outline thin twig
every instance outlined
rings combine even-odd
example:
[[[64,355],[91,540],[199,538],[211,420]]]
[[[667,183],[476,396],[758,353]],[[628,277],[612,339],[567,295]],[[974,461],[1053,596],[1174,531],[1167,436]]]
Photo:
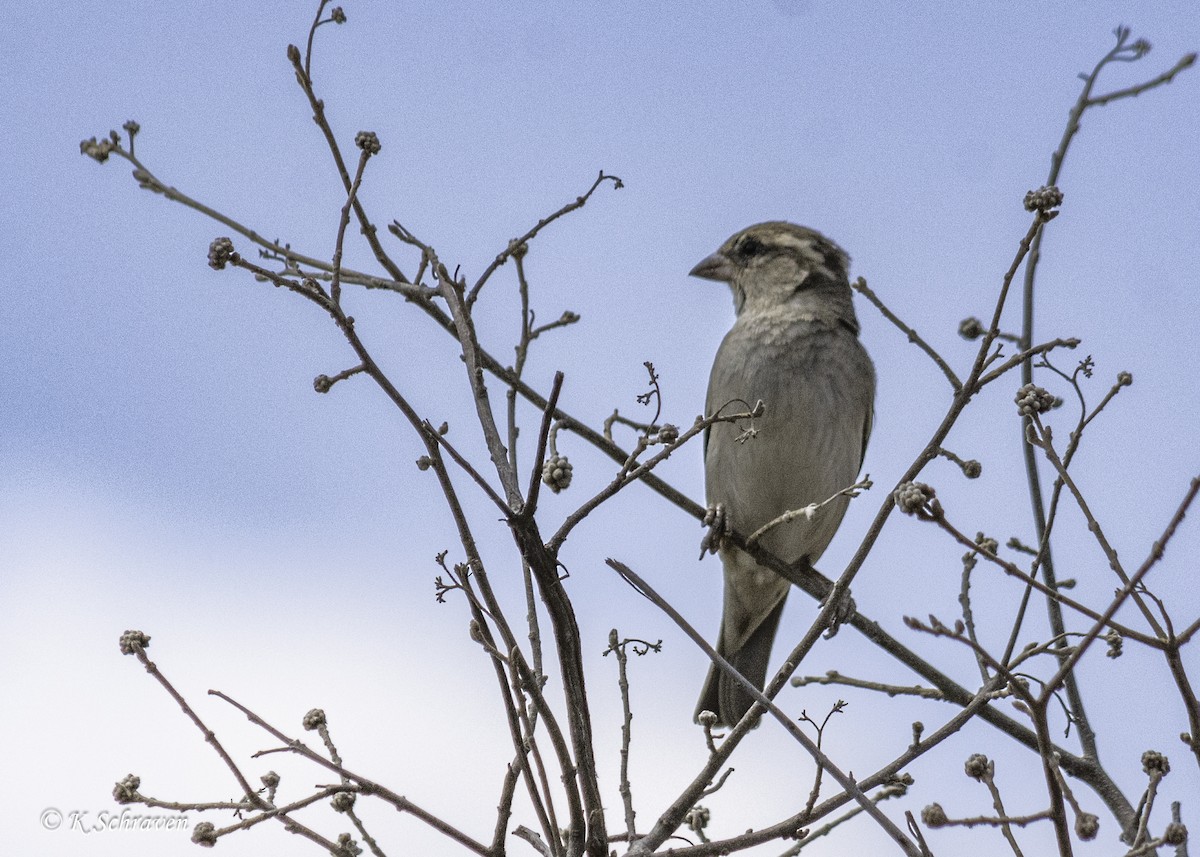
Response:
[[[286,825],[294,824],[295,820],[288,816],[293,813],[340,793],[362,793],[361,789],[356,786],[337,785],[324,787],[310,795],[283,806],[262,809],[234,824],[217,829],[214,834],[218,838],[240,830],[248,830],[266,821],[280,820]],[[159,802],[147,800],[145,805],[155,807],[160,806]],[[218,808],[196,805],[195,810]]]
[[[355,773],[327,759],[297,739],[290,737],[267,722],[248,708],[220,691],[210,689],[209,694],[223,700],[241,712],[253,723],[266,731],[287,746],[289,750],[357,784],[362,792],[376,796],[389,803],[399,811],[409,813],[444,835],[477,854],[484,855],[491,854],[487,846],[475,840],[444,820],[423,809],[402,796],[366,777]]]
[[[993,806],[997,813],[997,821],[1000,827],[1002,834],[1009,844],[1016,857],[1024,857],[1011,829],[1012,825],[1023,826],[1021,821],[1009,815],[1004,806],[1001,794],[992,774],[993,765],[989,763],[989,770],[984,780],[993,800]],[[1060,772],[1058,777],[1060,789],[1064,783]]]
[[[1060,590],[1054,590],[1026,573],[1014,564],[1000,557],[985,546],[973,541],[947,519],[944,514],[932,520],[943,530],[950,535],[961,545],[973,550],[1010,576],[1042,594],[1094,621],[1100,621],[1103,614],[1065,595]],[[1124,636],[1156,649],[1162,648],[1162,642],[1157,638],[1112,621],[1110,616],[1106,626],[1114,629]]]
[[[980,816],[958,819],[948,819],[942,823],[946,826],[954,826],[970,828],[980,826],[1018,826],[1023,827],[1039,821],[1052,820],[1049,809],[1023,816],[994,817]]]
[[[525,693],[533,700],[537,695],[528,690],[526,677],[530,674],[527,669],[513,670],[513,690],[517,703],[517,712],[523,730],[520,748],[528,748],[527,757],[520,760],[528,769],[528,758],[532,758],[541,791],[533,790],[531,796],[551,850],[556,856],[562,852],[560,830],[546,766],[543,760],[535,734],[536,717],[543,712],[537,703],[533,703],[531,712],[525,701]],[[560,749],[566,750],[565,742]],[[579,804],[576,796],[574,804]]]
[[[861,807],[855,806],[844,814],[832,820],[819,828],[807,832],[800,841],[782,853],[779,857],[796,857],[808,846],[818,839],[827,836],[840,826],[860,815],[863,811]],[[907,792],[908,784],[904,783],[885,785],[870,798],[877,803],[895,797],[903,796]]]
[[[971,603],[970,594],[972,573],[978,563],[976,550],[971,550],[962,557],[963,566],[960,579],[960,589],[959,600],[962,617],[969,637],[977,643],[978,638],[974,614]],[[982,681],[987,682],[990,677],[985,661],[977,657],[977,661]]]
[[[335,135],[325,115],[323,101],[317,97],[307,70],[302,66],[300,52],[293,46],[289,46],[288,55],[296,75],[297,80],[305,94],[313,111],[313,119],[321,131],[333,158],[346,193],[350,193],[352,182]],[[370,222],[359,199],[353,199],[353,207],[362,231],[377,260],[393,280],[405,283],[409,282],[400,269],[391,259],[383,248],[378,239],[376,227]]]
[[[724,422],[734,422],[759,416],[762,412],[761,401],[753,410],[724,415],[719,411],[709,417],[697,419],[695,423],[655,455],[640,464],[636,464],[637,458],[652,442],[646,437],[641,437],[637,447],[629,455],[612,481],[595,495],[587,500],[568,516],[547,543],[550,552],[556,553],[572,530],[589,516],[593,510],[633,483],[646,478],[649,473],[677,450],[695,437],[700,436],[713,424]]]
[[[476,413],[489,454],[506,496],[509,509],[515,513],[523,504],[516,472],[512,469],[491,407],[489,393],[480,362],[480,348],[470,307],[464,300],[463,287],[435,257],[431,263],[437,279],[439,292],[449,307],[455,333],[459,341]]]
[[[959,392],[962,388],[962,383],[954,371],[938,352],[934,349],[912,328],[904,322],[884,304],[874,291],[869,288],[865,279],[860,276],[852,285],[853,289],[859,292],[878,308],[883,315],[905,334],[910,342],[916,345],[930,357],[946,376],[955,393]]]
[[[520,824],[513,832],[514,836],[525,841],[533,847],[537,852],[545,857],[552,857],[552,853],[542,838],[534,831]]]
[[[1043,694],[1048,694],[1058,687],[1073,670],[1074,666],[1109,623],[1124,601],[1134,593],[1144,578],[1163,556],[1166,546],[1175,533],[1200,489],[1200,476],[1192,479],[1183,499],[1158,540],[1154,542],[1147,558],[1113,599],[1100,618],[1086,634],[1082,640],[1061,663],[1059,670],[1046,684]]]
[[[1088,529],[1095,537],[1098,544],[1108,560],[1111,568],[1123,584],[1128,585],[1130,579],[1124,570],[1116,551],[1108,540],[1102,527],[1093,514],[1081,491],[1067,470],[1053,445],[1052,433],[1049,427],[1043,424],[1039,415],[1035,414],[1031,417],[1036,437],[1030,437],[1031,444],[1041,448],[1074,498],[1087,523]],[[1164,636],[1161,625],[1140,595],[1131,589],[1131,596],[1154,632],[1160,638]]]
[[[755,545],[772,529],[802,517],[810,522],[818,511],[843,497],[854,498],[873,487],[873,483],[868,474],[861,480],[838,491],[828,498],[818,503],[813,503],[798,509],[789,510],[772,520],[768,522],[748,536],[746,540],[749,545]]]
[[[422,424],[422,430],[429,439],[444,449],[450,456],[471,478],[484,492],[489,499],[497,506],[505,517],[512,516],[512,511],[486,480],[474,467],[429,421],[425,420]]]
[[[585,193],[546,217],[539,220],[536,225],[519,238],[511,240],[507,248],[496,256],[470,290],[466,299],[467,307],[473,306],[480,291],[493,273],[506,262],[508,258],[525,246],[544,228],[566,214],[583,207],[600,185],[606,181],[612,181],[615,189],[623,188],[623,182],[619,177],[608,175],[601,171],[591,186]]]
[[[1128,97],[1135,97],[1146,91],[1171,82],[1180,73],[1195,64],[1197,57],[1197,53],[1189,53],[1183,57],[1169,70],[1146,82],[1089,99],[1086,106],[1102,106],[1116,100]]]
[[[528,518],[535,515],[540,492],[542,464],[545,459],[547,444],[554,412],[561,392],[565,375],[560,371],[555,373],[546,407],[543,411],[543,416],[539,431],[532,471],[526,495],[526,500],[520,512],[521,516]]]
[[[261,810],[271,808],[264,800],[257,795],[257,790],[252,787],[237,765],[218,739],[213,731],[209,729],[182,695],[148,657],[142,645],[136,641],[132,641],[129,648],[148,673],[152,675],[174,700],[184,713],[202,733],[206,742],[210,744],[219,757],[230,771],[244,795],[245,799]]]
[[[824,676],[799,676],[791,679],[790,684],[794,687],[801,687],[813,684],[822,685],[838,685],[880,692],[890,697],[906,696],[945,701],[947,696],[938,689],[920,686],[902,686],[877,682],[845,676],[835,670],[828,670]]]
[[[616,628],[610,631],[609,648],[605,653],[611,652],[615,655],[618,667],[618,687],[622,704],[622,718],[619,779],[619,792],[622,798],[627,838],[632,843],[636,838],[636,817],[629,774],[629,761],[632,730],[631,726],[632,716],[627,668],[628,659],[624,641],[620,640]]]
[[[316,30],[320,24],[320,19],[325,7],[330,0],[319,0],[318,7],[308,34],[305,54],[304,59],[304,69],[306,77],[311,77],[311,59],[313,51],[313,44]]]
[[[330,291],[331,298],[336,303],[340,303],[341,287],[341,270],[345,232],[349,222],[351,208],[356,198],[363,176],[367,162],[371,156],[371,152],[365,148],[361,152],[359,162],[353,182],[348,192],[346,202],[341,210],[332,264],[333,270]]]
[[[522,378],[530,344],[536,336],[532,329],[534,314],[530,308],[529,287],[524,268],[525,252],[513,253],[516,268],[520,306],[520,331],[515,351],[516,359],[511,373],[518,381]],[[543,658],[540,629],[532,571],[528,562],[522,557],[521,569],[526,605],[526,619],[531,649],[531,659],[534,672],[540,678],[543,668]],[[511,469],[519,473],[519,428],[517,422],[517,387],[510,385],[506,391],[508,442]],[[541,448],[544,438],[539,437],[539,452],[535,454],[535,480],[540,474],[541,463],[545,453]],[[535,508],[537,503],[537,489],[532,481],[526,493],[526,507],[532,502]],[[555,406],[547,406],[543,411],[553,414]],[[551,398],[557,401],[557,396],[552,388]]]
[[[1080,340],[1076,338],[1057,339],[1026,349],[1011,357],[1002,364],[981,378],[978,383],[978,387],[981,388],[1005,374],[1012,369],[1022,365],[1036,355],[1043,355],[1057,348],[1063,347],[1073,349],[1080,344]]]
[[[817,735],[815,746],[821,749],[825,729],[833,715],[844,711],[846,703],[839,699],[826,715],[822,722],[818,724],[808,716],[805,710],[801,712],[800,721],[809,723],[815,728]],[[810,815],[820,795],[822,781],[825,768],[818,760],[814,774],[814,781],[803,810],[805,815]]]

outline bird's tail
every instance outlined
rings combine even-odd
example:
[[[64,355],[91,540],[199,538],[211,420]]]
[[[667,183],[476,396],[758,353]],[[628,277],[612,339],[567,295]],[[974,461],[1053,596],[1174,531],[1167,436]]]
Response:
[[[724,652],[724,627],[718,637],[717,652],[758,689],[763,690],[773,642],[780,620],[786,598],[782,598],[746,641],[741,648],[734,652]],[[732,726],[737,723],[753,704],[754,700],[735,680],[713,663],[708,673],[697,707],[695,717],[705,710],[711,711],[718,715],[718,725]]]

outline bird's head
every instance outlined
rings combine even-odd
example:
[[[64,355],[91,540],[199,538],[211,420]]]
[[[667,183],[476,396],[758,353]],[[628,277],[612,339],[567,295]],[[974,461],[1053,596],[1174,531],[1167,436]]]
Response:
[[[840,320],[853,321],[848,280],[849,257],[839,246],[815,230],[782,221],[771,221],[751,226],[733,235],[714,253],[704,259],[689,272],[691,276],[728,283],[732,290],[736,312],[740,315],[744,310],[763,311],[791,304],[802,306],[821,315],[832,314]]]

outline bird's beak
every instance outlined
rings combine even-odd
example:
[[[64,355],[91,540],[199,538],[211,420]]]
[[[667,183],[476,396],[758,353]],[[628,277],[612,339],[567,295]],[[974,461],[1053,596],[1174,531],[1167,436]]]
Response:
[[[733,265],[727,256],[718,251],[710,255],[693,267],[689,273],[690,276],[729,283],[733,279],[734,271]]]

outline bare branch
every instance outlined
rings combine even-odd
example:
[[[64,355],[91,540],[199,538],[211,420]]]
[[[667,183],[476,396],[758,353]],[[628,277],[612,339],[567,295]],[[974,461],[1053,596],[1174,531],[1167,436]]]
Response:
[[[1086,634],[1082,642],[1077,645],[1070,655],[1064,658],[1058,671],[1046,684],[1045,694],[1049,694],[1072,673],[1074,666],[1110,621],[1125,600],[1133,594],[1146,576],[1163,556],[1166,546],[1177,530],[1200,489],[1200,475],[1192,479],[1183,499],[1160,537],[1153,545],[1147,558],[1116,595],[1101,617]]]
[[[541,219],[521,237],[510,241],[508,247],[498,255],[486,269],[473,286],[467,296],[466,302],[468,307],[474,304],[481,290],[491,275],[513,255],[518,252],[544,228],[563,216],[584,206],[601,184],[606,181],[611,181],[615,189],[621,189],[624,185],[620,178],[600,171],[597,178],[585,193],[546,217]]]
[[[839,685],[880,692],[890,697],[901,696],[910,696],[943,701],[947,698],[940,690],[921,686],[901,686],[845,676],[835,670],[828,670],[824,676],[800,676],[792,678],[790,682],[793,687],[801,687],[813,684],[822,685]]]
[[[874,291],[869,288],[865,279],[860,276],[851,286],[865,297],[880,310],[882,314],[905,334],[911,343],[915,344],[929,356],[942,371],[945,375],[955,393],[959,392],[962,388],[962,383],[955,373],[941,355],[935,350],[912,328],[904,322],[884,304]]]
[[[210,690],[209,694],[223,700],[241,712],[252,722],[286,745],[288,750],[330,770],[342,777],[357,784],[361,792],[379,797],[398,810],[412,815],[459,844],[480,855],[491,855],[488,848],[438,817],[426,811],[402,796],[371,780],[329,760],[300,741],[289,736],[272,726],[252,711],[220,691]]]
[[[373,153],[369,147],[363,146],[355,176],[347,195],[347,200],[341,211],[332,263],[332,278],[330,290],[330,294],[334,303],[340,303],[341,287],[341,270],[345,232],[349,222],[351,208],[357,196],[367,162]]]
[[[790,510],[765,524],[745,539],[749,545],[756,545],[763,536],[776,527],[802,517],[807,521],[811,521],[817,512],[842,497],[854,498],[873,487],[873,483],[868,475],[861,480],[840,490],[830,497],[818,503],[814,503],[798,509]]]
[[[150,638],[127,631],[122,637],[122,650],[135,656],[145,669],[166,690],[183,712],[203,734],[205,741],[209,743],[222,761],[230,771],[243,793],[245,800],[260,809],[270,809],[269,805],[257,795],[257,790],[253,788],[232,758],[217,738],[215,733],[209,729],[179,691],[172,684],[146,654],[144,646],[148,644]]]
[[[1087,102],[1086,106],[1103,106],[1113,101],[1128,97],[1135,97],[1149,90],[1171,82],[1181,72],[1191,67],[1196,63],[1197,53],[1189,53],[1183,57],[1170,69],[1144,83],[1108,93],[1100,96],[1090,97]]]
[[[1041,448],[1050,462],[1074,497],[1077,505],[1087,521],[1089,531],[1092,532],[1109,562],[1109,566],[1123,583],[1128,585],[1130,579],[1123,568],[1116,551],[1106,537],[1102,527],[1093,515],[1089,505],[1054,448],[1051,430],[1041,422],[1040,417],[1034,413],[1032,420],[1034,431],[1028,433],[1030,444]],[[1140,596],[1135,590],[1130,590],[1130,594],[1156,635],[1161,638],[1164,634],[1161,625]]]
[[[301,64],[300,52],[296,47],[290,45],[288,51],[288,57],[293,66],[297,80],[305,94],[313,111],[313,119],[323,134],[347,194],[351,194],[352,182],[339,146],[324,111],[324,102],[316,96],[308,71]],[[361,203],[357,198],[353,198],[352,204],[363,233],[380,264],[392,279],[404,283],[409,282],[400,269],[390,258],[378,240],[376,227],[370,222]]]
[[[1080,340],[1076,338],[1063,339],[1059,338],[1024,350],[1012,357],[980,379],[978,383],[979,389],[1005,374],[1012,369],[1023,364],[1034,356],[1048,353],[1056,348],[1064,347],[1073,349],[1079,345]]]

